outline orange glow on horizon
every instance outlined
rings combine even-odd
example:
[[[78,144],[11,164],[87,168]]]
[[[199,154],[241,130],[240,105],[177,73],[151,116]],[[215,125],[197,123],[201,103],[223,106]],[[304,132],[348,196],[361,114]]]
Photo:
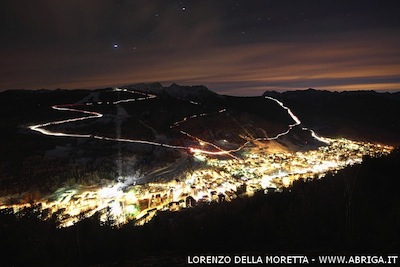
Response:
[[[76,64],[85,64],[85,56],[84,52],[78,62],[74,64],[68,60],[66,67],[54,59],[47,59],[44,63],[41,54],[34,55],[29,58],[31,64],[18,67],[18,71],[29,76],[27,79],[9,80],[4,77],[1,90],[16,88],[36,89],[45,88],[65,88],[69,89],[80,88],[94,89],[146,82],[160,82],[165,85],[173,83],[188,85],[202,84],[219,93],[242,95],[260,95],[266,90],[292,90],[312,88],[334,90],[400,90],[400,54],[398,49],[400,41],[396,36],[372,39],[368,36],[360,36],[356,37],[348,36],[349,39],[343,38],[317,42],[301,42],[253,43],[230,46],[223,46],[209,45],[201,49],[176,51],[176,55],[165,51],[155,53],[151,46],[144,49],[143,53],[134,58],[126,57],[123,53],[118,58],[103,51],[95,58],[87,56],[92,63],[88,67],[88,72],[69,77],[66,71],[62,77],[52,76],[46,80],[35,77],[35,73],[41,70],[43,64],[53,65],[55,69],[66,68],[75,73]],[[6,59],[6,63],[16,64],[10,61]],[[70,58],[72,56],[67,54],[63,56]]]

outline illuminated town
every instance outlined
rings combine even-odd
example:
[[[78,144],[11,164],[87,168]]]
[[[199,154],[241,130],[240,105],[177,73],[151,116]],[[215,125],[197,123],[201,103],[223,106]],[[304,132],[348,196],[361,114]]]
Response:
[[[26,207],[34,207],[39,213],[42,220],[56,218],[60,227],[68,227],[85,218],[98,214],[101,222],[116,226],[128,223],[141,225],[151,220],[158,211],[174,211],[215,202],[228,202],[238,197],[253,195],[255,191],[278,192],[292,184],[296,179],[313,178],[320,179],[330,172],[334,172],[347,166],[361,163],[363,156],[377,157],[391,152],[393,147],[384,145],[353,141],[341,138],[326,138],[317,136],[314,131],[303,127],[302,130],[311,132],[312,137],[322,143],[318,148],[305,151],[291,151],[276,141],[301,123],[288,107],[276,99],[270,98],[286,110],[295,123],[288,126],[288,130],[273,137],[249,140],[237,149],[227,151],[214,144],[202,140],[182,131],[181,133],[197,141],[197,147],[185,147],[140,140],[135,140],[88,135],[53,132],[44,128],[50,125],[68,123],[80,120],[95,119],[102,116],[102,113],[82,110],[75,105],[53,106],[54,109],[81,112],[87,116],[30,126],[31,130],[47,135],[75,137],[138,143],[188,151],[198,166],[178,178],[162,182],[151,182],[143,184],[135,184],[139,177],[120,177],[112,184],[104,186],[86,186],[78,185],[59,188],[56,192],[32,203],[22,203],[4,204],[13,196],[3,196],[0,200],[0,209],[11,209],[16,214]],[[133,93],[146,96],[141,98],[122,100],[109,104],[116,105],[123,103],[150,99],[157,96],[138,92]],[[189,118],[186,118],[170,127],[177,127]],[[189,119],[196,119],[198,115],[192,115]],[[115,89],[115,91],[129,91],[125,89]],[[92,103],[86,103],[80,106],[90,106]],[[201,149],[203,146],[214,150]]]

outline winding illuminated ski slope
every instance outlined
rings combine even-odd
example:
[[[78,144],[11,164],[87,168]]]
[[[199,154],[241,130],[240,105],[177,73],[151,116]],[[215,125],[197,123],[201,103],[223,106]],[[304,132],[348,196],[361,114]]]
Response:
[[[95,119],[103,117],[104,114],[97,112],[80,109],[77,107],[91,106],[95,103],[87,103],[85,104],[73,104],[55,105],[51,107],[55,110],[77,112],[88,116],[79,117],[75,118],[49,122],[46,123],[29,126],[29,129],[33,130],[45,135],[54,136],[59,136],[81,138],[93,138],[101,140],[134,143],[144,144],[169,148],[174,149],[186,149],[193,153],[200,153],[212,155],[227,155],[237,159],[239,159],[231,153],[238,152],[251,141],[246,141],[243,145],[236,149],[230,150],[225,150],[214,144],[200,139],[184,131],[180,131],[181,134],[185,135],[201,144],[203,143],[211,146],[215,148],[215,151],[206,150],[193,147],[178,146],[162,143],[144,140],[120,138],[114,138],[102,136],[86,134],[80,134],[57,132],[51,131],[45,128],[52,125],[57,125]],[[289,125],[287,131],[280,133],[273,137],[261,138],[256,138],[255,140],[260,141],[275,140],[289,133],[292,128],[301,124],[300,119],[286,106],[280,101],[274,98],[266,96],[265,98],[275,102],[287,111],[288,115],[293,119],[294,123]],[[136,98],[130,98],[106,103],[114,105],[138,101],[143,101],[158,97],[155,95],[132,90],[116,88],[113,92],[124,92],[141,95],[144,97]],[[227,111],[226,109],[222,109],[214,113],[206,113],[196,114],[186,117],[170,126],[171,129],[178,127],[189,120],[214,114],[223,113]],[[304,127],[303,130],[309,130],[314,138],[325,143],[330,143],[327,139],[317,136],[315,132]],[[192,103],[197,105],[200,103],[189,101]],[[102,104],[102,102],[95,102],[98,104]]]
[[[58,132],[54,132],[44,129],[45,127],[53,125],[57,125],[67,123],[92,119],[99,118],[103,116],[103,114],[96,112],[92,112],[84,110],[82,110],[74,108],[67,108],[70,107],[74,107],[79,106],[78,104],[74,105],[75,104],[70,104],[66,105],[58,105],[52,106],[53,109],[62,111],[79,112],[84,114],[88,114],[91,116],[80,117],[76,118],[57,121],[49,122],[42,124],[34,125],[29,127],[31,130],[39,132],[46,135],[57,136],[80,137],[82,137],[87,138],[92,136],[90,135],[74,134],[70,134]]]
[[[75,112],[79,112],[84,114],[88,114],[91,116],[80,117],[76,118],[57,121],[47,122],[47,123],[30,126],[29,125],[29,129],[39,132],[46,135],[53,136],[77,137],[84,138],[93,138],[101,140],[113,141],[135,143],[159,146],[176,149],[187,149],[187,147],[177,146],[161,143],[143,140],[130,139],[120,138],[113,138],[109,137],[86,134],[74,134],[58,132],[54,132],[43,128],[53,125],[57,125],[79,121],[81,121],[103,117],[104,114],[101,113],[88,111],[70,107],[89,106],[93,105],[93,103],[87,103],[85,104],[75,104],[55,105],[51,107],[56,110]],[[155,95],[145,94],[141,92],[135,91],[131,91],[126,89],[122,89],[116,88],[114,92],[122,91],[131,93],[144,95],[146,97],[128,99],[115,101],[109,103],[114,105],[131,102],[138,101],[142,101],[157,97]],[[98,104],[102,104],[102,102],[97,102]]]

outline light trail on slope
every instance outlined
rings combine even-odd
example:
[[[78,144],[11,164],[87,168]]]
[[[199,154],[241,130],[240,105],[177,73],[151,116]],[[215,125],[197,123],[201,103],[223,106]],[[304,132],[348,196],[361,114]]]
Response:
[[[120,100],[112,102],[112,104],[116,105],[116,104],[133,102],[138,101],[148,100],[149,99],[156,98],[157,96],[152,94],[148,94],[141,92],[133,90],[123,89],[119,88],[115,88],[114,91],[115,92],[126,92],[134,94],[137,94],[145,96],[146,97],[140,98],[136,98]]]
[[[173,123],[174,124],[170,126],[171,129],[177,127],[179,127],[181,123],[187,122],[190,119],[192,119],[207,116],[218,114],[225,112],[226,112],[226,110],[225,108],[218,111],[219,112],[207,113],[203,113],[189,116],[185,117],[181,120]]]
[[[68,107],[86,106],[92,106],[94,103],[87,103],[85,104],[71,104],[55,105],[51,107],[55,110],[64,111],[77,112],[91,115],[88,116],[49,122],[41,124],[30,126],[28,128],[34,131],[36,131],[45,135],[54,136],[70,137],[89,138],[93,138],[101,140],[135,143],[144,144],[169,148],[176,149],[189,149],[189,147],[169,145],[167,144],[143,140],[130,139],[120,138],[114,138],[94,135],[88,134],[72,134],[60,132],[54,132],[43,128],[52,125],[57,125],[79,121],[99,118],[104,116],[104,114],[98,112],[94,112],[81,109],[71,108]],[[119,91],[131,93],[136,94],[146,95],[147,97],[132,99],[121,100],[112,102],[112,104],[116,105],[122,103],[147,100],[156,97],[155,95],[145,94],[141,92],[136,91],[132,91],[125,89],[121,89],[117,88],[113,90],[117,92]]]
[[[281,137],[282,136],[287,135],[292,129],[292,128],[301,124],[301,122],[295,114],[286,106],[280,101],[274,98],[267,96],[263,97],[270,100],[271,100],[275,102],[279,105],[284,109],[286,110],[289,115],[294,121],[295,123],[288,126],[289,127],[287,131],[280,133],[273,137],[260,138],[254,139],[258,141],[275,140]]]
[[[282,136],[283,136],[289,133],[293,128],[294,127],[300,125],[301,123],[300,119],[291,111],[291,109],[286,106],[280,101],[274,98],[267,96],[264,97],[273,101],[274,101],[287,111],[290,116],[294,121],[295,123],[290,125],[288,130],[282,133],[277,134],[275,137],[265,138],[257,138],[256,140],[260,141],[265,140],[275,140]],[[326,144],[330,144],[330,140],[326,138],[318,136],[312,129],[304,128],[301,129],[310,131],[312,137],[317,140]]]
[[[209,142],[207,142],[191,135],[184,131],[180,131],[181,133],[198,140],[200,144],[200,142],[206,143],[214,147],[220,151],[211,151],[190,147],[189,150],[194,153],[199,153],[211,155],[228,155],[239,160],[237,157],[232,155],[231,153],[240,151],[245,146],[251,142],[247,140],[243,145],[236,149],[232,150],[225,150]],[[285,106],[282,102],[277,99],[267,96],[263,98],[271,100],[275,102],[280,106],[287,111],[288,115],[293,119],[294,123],[289,125],[288,124],[289,129],[281,133],[280,133],[273,137],[259,138],[253,140],[260,141],[267,141],[276,140],[281,137],[288,134],[293,128],[293,127],[297,126],[301,124],[301,120],[293,113],[289,107]],[[182,123],[186,122],[191,119],[208,115],[212,115],[212,113],[204,113],[202,114],[189,116],[184,118],[180,121],[174,123],[170,128],[179,127]],[[331,142],[327,139],[319,136],[312,130],[307,128],[303,128],[303,130],[308,130],[315,139],[328,145]],[[225,108],[219,111],[218,113],[226,112]]]
[[[205,150],[193,147],[177,146],[156,142],[143,140],[120,138],[114,138],[88,134],[74,134],[59,132],[54,132],[43,128],[48,126],[99,118],[104,116],[104,114],[98,112],[88,111],[81,109],[72,108],[70,107],[84,106],[83,104],[66,104],[62,105],[56,105],[52,106],[53,109],[63,111],[78,112],[90,115],[88,116],[51,122],[30,126],[29,129],[51,136],[75,137],[82,138],[92,138],[100,140],[135,143],[148,145],[159,146],[174,149],[186,149],[193,153],[199,153],[211,155],[227,155],[238,160],[241,160],[232,154],[233,152],[237,152],[251,142],[247,140],[243,145],[236,149],[230,150],[226,150],[210,142],[205,141],[181,130],[180,133],[198,141],[200,144],[205,143],[217,149],[219,151],[213,151]],[[280,101],[274,98],[267,96],[263,97],[275,102],[284,109],[286,110],[290,117],[294,120],[295,124],[290,124],[287,131],[280,133],[273,137],[261,138],[256,138],[257,141],[266,141],[275,140],[289,133],[293,127],[301,124],[300,119],[286,106]],[[131,98],[106,103],[116,105],[123,103],[148,100],[158,96],[138,91],[118,88],[114,88],[113,92],[123,92],[145,96],[140,98]],[[171,129],[178,127],[183,123],[191,119],[223,113],[228,111],[224,108],[214,113],[204,113],[188,116],[170,126]],[[327,139],[317,136],[315,132],[311,129],[303,128],[309,130],[314,138],[327,144],[330,142]],[[92,106],[94,103],[85,103],[86,106]],[[192,104],[201,105],[197,102],[190,101]],[[96,102],[101,104],[103,102]]]
[[[193,153],[201,153],[211,155],[227,155],[238,160],[240,160],[239,158],[231,154],[232,152],[233,151],[228,151],[221,148],[214,144],[203,140],[197,137],[193,136],[186,132],[182,131],[179,131],[183,134],[199,142],[199,144],[206,144],[211,146],[215,148],[220,151],[211,151],[199,149],[197,148],[189,147],[189,151]]]
[[[303,128],[303,130],[307,130],[310,131],[313,138],[317,139],[317,140],[326,144],[330,144],[331,142],[331,140],[327,138],[323,137],[317,135],[314,130],[306,128]]]
[[[56,105],[52,106],[53,109],[63,111],[78,112],[91,115],[92,116],[81,117],[51,122],[30,126],[29,129],[39,132],[45,135],[54,136],[88,138],[92,138],[100,140],[134,143],[158,146],[174,149],[186,149],[193,152],[195,149],[191,147],[170,145],[151,141],[133,139],[119,138],[114,138],[88,134],[72,134],[52,131],[44,129],[44,127],[86,120],[99,118],[105,116],[102,113],[73,108],[67,108],[70,107],[83,106],[83,104],[66,104],[62,105]],[[119,100],[111,103],[115,105],[122,103],[125,103],[137,101],[142,101],[158,97],[156,95],[148,94],[142,92],[124,89],[116,88],[115,87],[114,92],[126,92],[134,94],[139,94],[147,97]],[[220,150],[221,155],[226,154],[237,159],[239,159],[213,144],[199,139],[181,131],[183,134],[195,139],[208,144]],[[189,117],[185,117],[182,121],[176,122],[170,128],[176,127],[182,122],[193,118],[211,115],[212,113],[195,115]],[[202,150],[203,153],[213,154],[215,152]],[[218,110],[218,114],[226,111],[226,109]],[[85,106],[92,106],[94,103],[86,103]],[[193,104],[198,104],[200,103],[194,102]],[[96,102],[101,104],[102,102]],[[196,151],[200,152],[201,150]]]
[[[79,113],[89,114],[90,116],[76,118],[57,121],[49,122],[42,124],[35,125],[31,126],[29,126],[29,129],[39,132],[45,135],[55,136],[74,137],[79,137],[88,138],[92,136],[90,135],[74,134],[70,134],[58,132],[53,132],[42,128],[52,125],[56,125],[73,122],[80,121],[81,121],[103,117],[103,114],[96,112],[94,112],[83,110],[72,108],[68,108],[65,106],[81,106],[79,105],[74,105],[68,104],[66,105],[56,105],[52,106],[53,109],[62,111],[81,112]]]
[[[240,151],[245,146],[251,142],[247,140],[243,145],[236,149],[232,150],[225,150],[209,142],[207,142],[191,135],[184,131],[180,131],[181,133],[198,140],[200,142],[206,143],[214,147],[220,151],[211,151],[190,147],[189,150],[194,153],[201,153],[211,155],[228,155],[239,160],[237,157],[232,155],[231,153]],[[267,96],[263,97],[270,100],[275,102],[284,109],[286,110],[289,115],[294,121],[296,123],[288,125],[289,129],[284,132],[280,133],[273,137],[259,138],[254,139],[257,141],[269,141],[278,139],[282,136],[287,135],[291,131],[293,127],[300,125],[301,123],[300,119],[291,111],[291,109],[286,106],[280,101],[274,98]],[[181,126],[179,125],[186,122],[191,119],[214,114],[212,113],[204,113],[197,115],[192,115],[184,118],[180,121],[175,122],[171,127],[170,125],[170,129]],[[327,139],[317,136],[313,130],[308,129],[311,133],[312,137],[320,141],[328,144],[329,142]],[[225,108],[217,112],[220,113],[226,112]]]
[[[101,140],[114,141],[123,142],[134,143],[145,144],[149,145],[158,146],[175,149],[189,149],[189,147],[181,146],[170,145],[162,143],[155,142],[143,140],[128,139],[122,138],[114,138],[99,136],[92,136],[93,138]]]
[[[295,124],[289,125],[293,127],[297,125],[301,124],[301,122],[296,115],[292,114],[294,113],[280,101],[274,98],[267,96],[264,97],[267,99],[269,99],[274,101],[280,105],[280,106],[286,110],[287,110],[288,113],[295,122]]]

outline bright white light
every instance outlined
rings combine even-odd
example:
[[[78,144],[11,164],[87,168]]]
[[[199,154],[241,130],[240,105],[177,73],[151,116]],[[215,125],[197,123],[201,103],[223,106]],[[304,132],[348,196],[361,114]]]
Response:
[[[129,205],[125,207],[126,213],[129,214],[135,215],[138,211],[135,205]]]
[[[263,189],[267,189],[265,188],[270,187],[272,186],[272,181],[273,177],[269,176],[263,176],[260,183]]]
[[[115,198],[122,195],[123,193],[120,187],[120,184],[117,184],[112,187],[107,187],[100,190],[99,193],[100,197],[105,198]]]

